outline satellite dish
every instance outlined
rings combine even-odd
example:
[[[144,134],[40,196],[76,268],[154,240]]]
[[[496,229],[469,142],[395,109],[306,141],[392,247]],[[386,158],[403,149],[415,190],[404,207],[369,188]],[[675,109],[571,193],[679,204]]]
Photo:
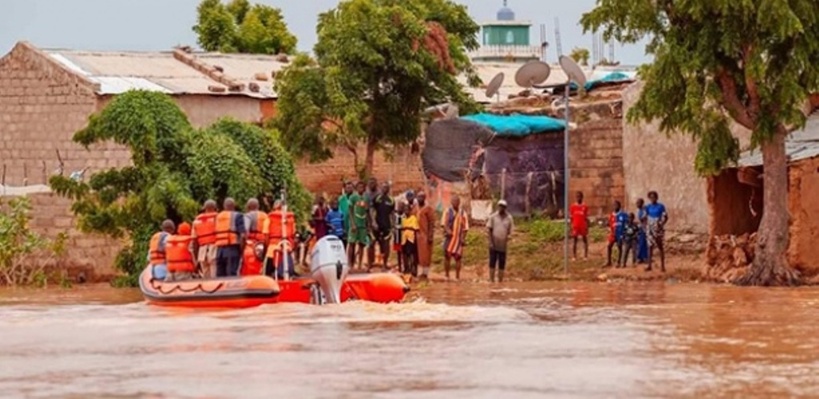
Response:
[[[518,69],[515,75],[515,82],[520,86],[526,88],[530,88],[546,81],[551,73],[551,69],[548,64],[541,61],[534,60],[526,63]]]
[[[582,70],[576,62],[570,57],[563,55],[559,56],[559,63],[561,67],[567,76],[569,81],[574,82],[579,86],[584,86],[587,81],[586,77]]]
[[[486,89],[486,97],[491,98],[497,95],[498,91],[504,80],[505,76],[503,72],[500,72],[491,80]]]

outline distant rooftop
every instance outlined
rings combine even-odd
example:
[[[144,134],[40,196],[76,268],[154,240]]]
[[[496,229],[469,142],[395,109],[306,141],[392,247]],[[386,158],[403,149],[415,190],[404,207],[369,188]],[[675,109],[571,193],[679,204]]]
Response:
[[[186,48],[181,48],[171,51],[159,52],[109,51],[89,51],[62,49],[37,49],[67,69],[99,85],[97,95],[115,95],[134,89],[152,90],[169,94],[238,95],[256,98],[276,98],[277,94],[273,91],[273,77],[288,64],[282,56],[264,55],[229,54],[192,51]]]

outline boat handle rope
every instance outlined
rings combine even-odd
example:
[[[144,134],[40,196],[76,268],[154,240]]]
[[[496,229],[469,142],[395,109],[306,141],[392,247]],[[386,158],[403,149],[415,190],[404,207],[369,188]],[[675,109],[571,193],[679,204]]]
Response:
[[[208,294],[212,294],[216,292],[221,289],[224,283],[220,282],[213,290],[207,290],[203,287],[201,283],[197,284],[197,285],[190,289],[184,289],[179,283],[173,288],[167,291],[162,290],[161,285],[157,285],[157,280],[152,279],[151,282],[152,287],[159,292],[164,295],[168,295],[177,291],[185,293],[190,293],[198,290],[204,293]]]

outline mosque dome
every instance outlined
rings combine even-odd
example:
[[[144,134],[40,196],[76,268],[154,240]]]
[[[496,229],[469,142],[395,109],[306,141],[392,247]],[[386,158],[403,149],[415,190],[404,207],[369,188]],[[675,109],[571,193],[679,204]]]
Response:
[[[508,1],[504,1],[504,5],[503,6],[497,13],[497,20],[500,21],[514,21],[515,19],[515,14],[513,10],[508,7],[507,2]]]

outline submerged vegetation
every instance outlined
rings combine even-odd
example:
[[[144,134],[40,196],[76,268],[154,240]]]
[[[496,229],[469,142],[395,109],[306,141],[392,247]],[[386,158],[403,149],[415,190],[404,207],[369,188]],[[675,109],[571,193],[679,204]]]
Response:
[[[47,239],[31,230],[29,224],[32,218],[30,201],[26,196],[12,198],[8,203],[0,202],[0,285],[17,286],[44,286],[50,281],[46,272],[46,267],[60,258],[65,251],[67,237],[63,232],[52,240]]]
[[[78,217],[81,231],[102,233],[114,237],[128,237],[131,243],[118,254],[116,266],[126,274],[125,280],[115,283],[119,285],[133,285],[144,267],[148,241],[164,219],[169,218],[177,223],[193,220],[206,198],[220,201],[231,196],[241,205],[250,198],[261,198],[263,203],[270,203],[286,189],[289,204],[299,216],[305,216],[310,203],[310,197],[297,180],[292,158],[277,141],[277,134],[250,124],[224,119],[204,129],[195,129],[169,96],[157,92],[130,91],[118,96],[98,114],[92,116],[87,127],[75,134],[74,140],[88,148],[93,145],[110,142],[125,146],[131,152],[131,166],[101,171],[92,175],[88,181],[78,181],[57,175],[50,179],[50,185],[57,193],[75,200],[71,208]]]

